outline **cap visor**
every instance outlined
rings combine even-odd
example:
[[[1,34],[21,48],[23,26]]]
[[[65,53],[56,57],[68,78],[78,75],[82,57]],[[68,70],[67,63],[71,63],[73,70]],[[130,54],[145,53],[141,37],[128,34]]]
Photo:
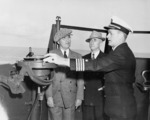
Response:
[[[116,27],[110,26],[105,26],[104,29],[108,29],[106,30],[111,29],[118,29]]]
[[[94,38],[98,38],[102,40],[103,41],[105,41],[105,38],[94,37]],[[93,38],[88,38],[90,39],[86,39],[86,42],[91,42],[89,41]]]
[[[91,38],[87,39],[86,38],[86,42],[90,42]]]

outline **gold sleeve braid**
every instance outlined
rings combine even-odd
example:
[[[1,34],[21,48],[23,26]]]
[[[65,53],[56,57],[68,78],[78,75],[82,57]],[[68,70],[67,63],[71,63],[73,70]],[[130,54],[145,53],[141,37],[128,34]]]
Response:
[[[77,64],[78,66],[77,61],[79,59],[75,59],[76,65],[75,63],[76,69],[74,70],[78,71],[78,69]]]
[[[85,70],[85,66],[84,59],[76,59],[76,71],[84,71]]]

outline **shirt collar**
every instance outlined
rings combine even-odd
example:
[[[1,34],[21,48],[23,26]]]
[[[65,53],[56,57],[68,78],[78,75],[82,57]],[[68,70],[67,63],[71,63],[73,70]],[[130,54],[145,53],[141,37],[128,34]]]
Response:
[[[64,56],[64,51],[66,51],[66,55],[69,56],[69,49],[65,50],[61,48],[60,49],[61,51]]]
[[[100,52],[100,50],[94,52],[92,52],[91,55],[94,54],[94,58],[96,59]]]

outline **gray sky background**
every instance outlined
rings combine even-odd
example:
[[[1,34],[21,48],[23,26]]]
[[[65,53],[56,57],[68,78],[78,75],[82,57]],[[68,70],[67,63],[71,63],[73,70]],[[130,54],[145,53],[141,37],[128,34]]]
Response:
[[[56,16],[61,16],[61,23],[65,25],[79,26],[84,27],[89,27],[94,28],[103,29],[103,26],[107,26],[110,22],[111,16],[115,15],[123,19],[132,26],[133,30],[150,31],[150,13],[149,15],[150,7],[149,9],[150,4],[150,0],[0,0],[0,48],[5,46],[18,47],[25,47],[42,48],[46,49],[48,45],[51,29],[51,25],[55,23]],[[127,41],[129,45],[135,54],[142,57],[146,55],[146,57],[150,57],[150,35],[142,34],[131,34]],[[85,42],[85,38],[89,37],[90,33],[80,33],[74,32],[72,43],[72,49],[81,50],[88,50],[88,46]]]

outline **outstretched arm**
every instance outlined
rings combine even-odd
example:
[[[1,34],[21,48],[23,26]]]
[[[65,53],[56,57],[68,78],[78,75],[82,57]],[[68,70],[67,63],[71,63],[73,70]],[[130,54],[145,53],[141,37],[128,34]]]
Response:
[[[65,66],[71,67],[70,66],[70,59],[66,58],[64,58],[58,55],[53,53],[48,53],[50,54],[47,54],[43,57],[46,57],[42,60],[45,62],[54,63],[58,65]]]
[[[74,59],[68,59],[61,57],[60,56],[53,53],[50,53],[44,56],[47,57],[43,60],[46,62],[54,63],[58,65],[65,66],[71,67],[70,68],[71,70],[80,71],[89,71],[87,70],[94,71],[102,71],[106,72],[114,70],[119,69],[124,66],[126,65],[126,60],[124,56],[121,56],[121,54],[110,54],[101,58],[93,60],[87,59],[78,58]]]

